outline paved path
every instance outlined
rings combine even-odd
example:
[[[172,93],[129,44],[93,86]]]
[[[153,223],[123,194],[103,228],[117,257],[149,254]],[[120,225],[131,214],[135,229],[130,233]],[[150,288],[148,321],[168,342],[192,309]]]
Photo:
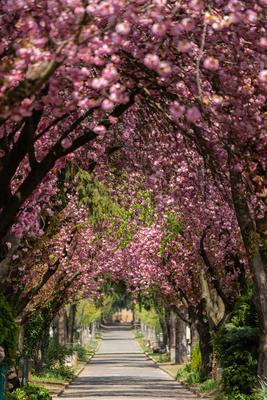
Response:
[[[105,332],[99,350],[93,359],[85,368],[76,380],[69,386],[61,396],[67,400],[81,399],[100,400],[139,400],[143,399],[152,400],[170,400],[174,399],[181,400],[197,399],[195,395],[189,392],[176,382],[167,374],[161,370],[141,352],[134,338],[133,332],[128,327],[108,327]]]

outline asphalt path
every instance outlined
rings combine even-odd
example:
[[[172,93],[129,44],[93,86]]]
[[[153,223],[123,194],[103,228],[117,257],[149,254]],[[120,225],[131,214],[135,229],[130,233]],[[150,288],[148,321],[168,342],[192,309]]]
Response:
[[[176,382],[166,373],[159,368],[143,354],[135,340],[133,332],[129,327],[124,326],[114,326],[112,327],[106,327],[101,344],[95,356],[74,381],[64,392],[60,397],[68,400],[85,399],[96,400],[112,400],[116,399],[121,400],[139,400],[143,399],[156,400],[183,400],[198,399],[195,395]]]

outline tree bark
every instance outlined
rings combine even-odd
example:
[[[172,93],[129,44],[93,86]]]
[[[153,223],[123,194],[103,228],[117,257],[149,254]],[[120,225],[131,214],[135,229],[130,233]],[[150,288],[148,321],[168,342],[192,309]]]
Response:
[[[71,304],[70,307],[69,315],[67,319],[67,340],[69,344],[73,345],[74,341],[75,322],[76,312],[76,304]]]
[[[171,363],[178,363],[180,364],[184,363],[187,359],[187,355],[186,332],[186,323],[179,318],[174,312],[175,311],[171,311],[170,317],[171,325],[171,336],[170,353]]]
[[[208,319],[205,315],[205,300],[202,300],[197,307],[195,314],[195,319],[194,323],[198,333],[199,339],[201,358],[202,361],[200,371],[201,379],[206,379],[211,376],[212,368],[212,362],[213,348],[211,338],[210,328]]]
[[[66,316],[65,307],[64,307],[59,310],[58,326],[58,344],[63,345],[65,345],[66,341]]]
[[[165,310],[164,311],[164,316],[163,314],[160,318],[160,322],[162,333],[162,346],[165,350],[167,348],[169,341],[169,329],[168,325],[169,323],[168,321],[169,315],[165,315],[167,314]]]
[[[190,327],[191,335],[191,344],[190,342],[191,350],[191,355],[193,351],[193,350],[199,341],[199,337],[197,329],[195,323],[192,323]]]

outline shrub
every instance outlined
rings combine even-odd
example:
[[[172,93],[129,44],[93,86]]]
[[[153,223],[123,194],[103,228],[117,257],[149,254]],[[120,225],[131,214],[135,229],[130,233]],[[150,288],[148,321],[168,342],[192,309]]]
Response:
[[[215,397],[215,400],[254,400],[254,396],[252,399],[251,395],[248,395],[240,393],[236,393],[232,394],[228,394],[228,395],[223,394],[219,394],[219,395]]]
[[[251,395],[254,387],[256,383],[258,347],[258,326],[257,315],[253,304],[251,290],[246,295],[242,296],[237,302],[234,310],[228,323],[221,328],[214,339],[214,349],[223,369],[222,378],[222,382],[223,388],[227,394],[230,394],[230,399],[237,395],[241,399],[241,393],[245,395]]]
[[[82,360],[86,360],[87,355],[88,353],[86,349],[86,348],[79,344],[77,344],[73,347],[73,351],[77,352],[78,359]]]
[[[236,394],[229,395],[227,399],[228,400],[252,400],[251,396],[249,395],[244,394],[240,393],[234,393]]]
[[[32,400],[46,400],[50,399],[49,391],[47,388],[36,386],[31,385],[27,385],[22,389],[24,390],[26,394],[26,398]]]
[[[213,400],[229,400],[228,396],[224,395],[226,394],[220,393],[215,397],[215,399]]]
[[[235,352],[232,357],[229,361],[229,365],[224,368],[222,375],[222,382],[224,389],[226,393],[240,393],[249,394],[252,390],[256,383],[256,373],[257,361],[253,359],[249,352]]]
[[[12,392],[6,392],[4,398],[6,400],[26,400],[26,395],[23,389],[21,389],[19,388]]]
[[[44,380],[48,379],[49,380],[52,378],[60,380],[67,381],[72,379],[75,377],[75,373],[73,369],[71,367],[60,365],[62,366],[59,366],[47,369],[42,374],[36,375],[38,379],[39,378],[43,378]]]
[[[201,384],[199,388],[199,392],[207,392],[215,390],[218,386],[217,382],[215,382],[217,381],[213,379],[209,379],[207,380]]]
[[[192,363],[190,362],[191,363],[187,363],[184,367],[185,371],[189,373],[190,372],[192,372]]]
[[[6,359],[5,360],[6,363],[10,363],[14,360],[16,353],[17,346],[18,328],[15,322],[13,314],[11,308],[7,302],[4,297],[0,296],[0,346],[4,347]]]
[[[191,363],[189,363],[187,364],[178,370],[176,375],[176,379],[184,380],[192,370],[191,365]]]
[[[266,400],[267,398],[267,380],[260,379],[260,388],[256,390],[255,389],[253,400]]]
[[[192,366],[192,371],[196,372],[200,372],[200,370],[202,362],[201,354],[200,350],[200,346],[199,342],[198,342],[193,349],[192,354],[192,358],[191,362]]]
[[[54,367],[54,368],[49,370],[50,375],[52,375],[56,378],[60,378],[65,380],[69,380],[74,378],[75,376],[74,370],[70,367],[66,366],[61,365],[63,366]]]
[[[16,389],[14,392],[5,394],[5,399],[8,400],[50,400],[51,397],[49,393],[49,390],[43,387],[36,386],[32,385],[27,385],[23,387]]]
[[[201,382],[201,380],[200,373],[198,372],[191,372],[186,379],[186,383],[190,384],[188,385],[193,385]]]
[[[256,383],[257,359],[256,357],[257,329],[250,327],[236,327],[232,324],[226,324],[220,331],[215,340],[214,344],[215,350],[221,362],[223,368],[222,379],[223,387],[226,393],[238,393],[251,394],[251,392]]]
[[[53,341],[51,341],[48,346],[48,347],[45,359],[45,363],[48,368],[53,368],[57,366],[64,366],[66,356],[70,355],[73,353],[73,349],[67,347],[63,345],[58,344]]]
[[[57,383],[58,382],[65,382],[71,380],[75,377],[75,373],[73,369],[69,367],[65,366],[58,366],[60,367],[55,367],[47,370],[43,373],[36,375],[32,374],[32,379],[33,381]]]

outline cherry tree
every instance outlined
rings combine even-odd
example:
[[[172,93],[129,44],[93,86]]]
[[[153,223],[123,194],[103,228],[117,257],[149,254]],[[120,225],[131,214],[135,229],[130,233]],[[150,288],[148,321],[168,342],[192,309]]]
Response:
[[[207,243],[212,246],[222,224],[224,231],[220,240],[232,263],[240,258],[235,256],[236,248],[240,249],[241,258],[247,258],[255,286],[255,301],[260,319],[261,335],[259,374],[266,376],[267,299],[266,254],[266,178],[266,124],[265,113],[267,89],[266,54],[267,40],[265,24],[267,8],[266,0],[258,0],[252,3],[245,0],[214,1],[188,0],[177,2],[165,0],[141,0],[133,2],[125,0],[99,1],[71,0],[63,3],[59,1],[11,0],[1,2],[1,56],[0,77],[2,85],[0,95],[1,128],[0,137],[0,235],[4,249],[9,247],[8,233],[12,230],[15,234],[23,235],[29,229],[38,234],[43,234],[38,224],[42,204],[54,193],[56,174],[70,158],[79,163],[87,159],[88,170],[98,167],[101,176],[110,156],[123,168],[145,171],[148,183],[158,194],[159,213],[164,209],[164,203],[178,199],[182,181],[185,202],[180,211],[191,224],[192,231],[196,223],[198,238],[202,239],[202,257],[210,256],[206,250]],[[190,213],[195,207],[205,213],[191,221]],[[240,229],[244,246],[237,244]],[[200,200],[199,193],[202,189],[207,201]],[[184,164],[185,155],[191,163]]]

